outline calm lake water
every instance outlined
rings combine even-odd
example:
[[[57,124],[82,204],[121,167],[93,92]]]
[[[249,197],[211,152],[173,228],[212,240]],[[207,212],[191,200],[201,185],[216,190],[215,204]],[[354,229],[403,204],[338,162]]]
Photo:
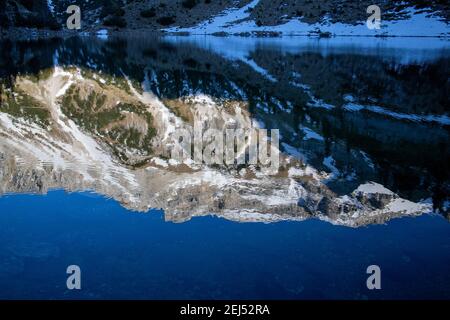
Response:
[[[89,193],[68,194],[61,191],[53,191],[46,196],[26,195],[13,195],[0,198],[0,298],[61,299],[94,299],[99,298],[146,299],[361,299],[450,298],[450,276],[448,272],[450,261],[450,224],[440,216],[396,219],[387,224],[355,229],[335,226],[317,220],[268,224],[251,223],[241,224],[211,217],[196,218],[189,222],[178,224],[165,222],[161,212],[153,211],[146,214],[129,213],[115,202]],[[372,264],[380,265],[382,273],[382,290],[372,292],[366,288],[366,267]],[[74,292],[66,289],[66,267],[74,264],[79,265],[82,272],[82,289]]]
[[[177,224],[164,221],[164,212],[154,210],[144,214],[127,211],[114,200],[86,192],[68,194],[63,191],[51,191],[48,195],[8,194],[0,195],[0,299],[382,299],[450,298],[450,224],[443,216],[448,214],[450,188],[449,99],[450,50],[448,41],[437,39],[320,39],[294,38],[272,39],[197,37],[139,38],[135,39],[77,37],[64,39],[1,41],[0,78],[6,83],[19,74],[33,74],[56,65],[78,67],[117,76],[125,74],[133,80],[151,79],[151,89],[159,99],[175,98],[198,92],[217,98],[248,100],[251,115],[266,127],[280,129],[282,151],[304,154],[311,165],[321,170],[328,170],[324,157],[332,157],[339,180],[330,183],[329,188],[338,194],[347,194],[366,181],[375,181],[410,201],[431,201],[439,214],[393,220],[386,224],[354,229],[336,226],[317,220],[268,224],[232,222],[211,216],[194,218],[188,222]],[[381,266],[382,290],[369,291],[366,286],[366,268],[373,264]],[[82,289],[71,291],[66,288],[66,267],[78,264],[82,271]]]

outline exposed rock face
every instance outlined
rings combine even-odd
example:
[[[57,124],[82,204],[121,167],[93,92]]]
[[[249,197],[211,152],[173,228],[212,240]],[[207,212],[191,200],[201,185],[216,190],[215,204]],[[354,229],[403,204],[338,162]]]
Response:
[[[414,203],[403,199],[378,184],[370,183],[362,185],[353,192],[343,196],[335,193],[325,184],[333,175],[316,169],[306,162],[284,154],[280,155],[280,171],[272,176],[254,164],[242,167],[221,165],[209,166],[189,162],[181,163],[163,159],[170,154],[173,135],[177,129],[186,129],[190,127],[189,119],[178,115],[174,106],[170,110],[158,97],[144,89],[150,85],[148,79],[144,81],[142,88],[125,77],[105,79],[105,75],[85,72],[77,68],[54,67],[38,80],[28,76],[17,76],[14,88],[5,90],[3,95],[8,96],[5,109],[0,112],[0,189],[2,193],[15,192],[29,192],[44,193],[51,189],[61,188],[70,191],[91,190],[115,199],[128,209],[145,212],[150,208],[161,208],[165,210],[167,220],[179,222],[187,220],[194,216],[212,214],[238,221],[262,221],[299,220],[316,217],[338,224],[356,226],[383,222],[393,217],[422,214],[431,210],[432,206],[426,203]],[[205,123],[223,125],[233,120],[233,127],[239,128],[254,124],[242,101],[217,100],[207,96],[194,94],[179,102],[178,108],[186,114],[198,115]],[[113,126],[121,138],[131,127],[136,129],[135,141],[131,145],[128,135],[119,147],[122,153],[116,153],[118,146],[112,142],[108,132],[112,128],[110,122],[99,121],[101,115],[109,114],[115,100],[124,101],[130,106],[122,116],[112,117]],[[18,116],[6,107],[24,100],[36,102],[35,108],[47,111],[43,118],[28,115],[27,109]],[[150,126],[154,129],[148,153],[144,155],[137,153],[140,149],[139,142],[145,140]],[[73,97],[74,92],[85,90],[88,97],[102,87],[102,105],[94,98]],[[137,119],[151,119],[147,123]],[[138,130],[143,122],[145,130]]]
[[[82,30],[98,30],[98,28],[159,30],[170,27],[191,27],[207,23],[216,17],[224,16],[231,11],[246,7],[245,16],[237,15],[235,20],[242,20],[242,22],[253,22],[258,26],[266,26],[271,27],[278,26],[297,19],[309,24],[319,23],[326,20],[332,23],[357,24],[367,19],[366,7],[373,5],[372,1],[334,0],[313,1],[285,0],[230,0],[214,1],[192,0],[148,0],[144,1],[136,0],[94,0],[75,3],[80,6],[83,18]],[[28,1],[24,0],[6,0],[2,7],[6,10],[0,14],[0,21],[5,28],[13,26],[52,29],[64,27],[67,18],[66,9],[74,1],[66,0],[53,1],[43,0]],[[448,7],[443,1],[435,0],[431,1],[419,0],[395,0],[378,3],[383,14],[383,20],[398,20],[410,18],[407,8],[413,8],[417,11],[431,15],[437,16],[448,21],[450,12]]]
[[[56,30],[62,28],[49,8],[47,0],[35,0],[31,1],[23,0],[4,0],[0,2],[3,11],[0,14],[0,27],[4,28],[13,27],[24,27],[48,29]]]
[[[389,190],[385,188],[380,185],[374,183],[370,184],[362,185],[352,193],[354,197],[364,205],[372,206],[375,209],[381,209],[397,198],[399,197]]]
[[[369,0],[358,1],[336,0],[324,0],[319,3],[312,1],[284,0],[262,0],[255,6],[251,16],[255,21],[259,21],[263,25],[274,25],[281,24],[287,20],[294,17],[298,17],[310,23],[319,22],[326,17],[333,22],[337,22],[354,24],[367,19],[366,8],[374,3]],[[383,13],[384,19],[400,19],[406,17],[402,9],[415,6],[430,12],[439,11],[442,16],[449,20],[449,12],[448,7],[444,6],[442,2],[438,1],[423,1],[419,0],[397,1],[378,2],[377,4]],[[277,15],[271,15],[270,12],[277,12]]]

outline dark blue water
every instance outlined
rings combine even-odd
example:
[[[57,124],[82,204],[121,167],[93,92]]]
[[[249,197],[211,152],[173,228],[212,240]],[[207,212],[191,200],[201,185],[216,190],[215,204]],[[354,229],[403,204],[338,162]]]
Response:
[[[356,229],[335,226],[316,220],[267,224],[240,224],[213,217],[196,218],[186,224],[165,223],[162,212],[154,211],[147,214],[131,213],[114,201],[87,193],[73,194],[57,191],[46,196],[28,195],[13,195],[0,197],[0,298],[86,299],[107,298],[140,299],[321,299],[450,298],[450,224],[439,216],[397,219],[385,225]],[[372,264],[380,265],[382,273],[382,290],[371,291],[366,288],[366,267]],[[70,291],[66,287],[66,267],[73,264],[79,265],[82,272],[82,289]]]

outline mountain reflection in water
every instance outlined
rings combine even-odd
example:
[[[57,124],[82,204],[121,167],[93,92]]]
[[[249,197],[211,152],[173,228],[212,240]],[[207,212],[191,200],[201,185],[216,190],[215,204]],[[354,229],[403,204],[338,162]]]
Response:
[[[0,39],[0,288],[0,298],[53,299],[386,299],[450,298],[450,227],[448,223],[450,162],[448,81],[450,57],[448,42],[440,39],[302,38],[167,37],[163,38],[75,37],[34,40]],[[176,126],[192,122],[194,113],[202,110],[215,120],[224,122],[239,111],[240,121],[280,130],[283,167],[278,176],[265,178],[256,168],[199,168],[172,164],[167,156],[168,141],[163,138]],[[82,290],[66,290],[66,267],[75,264],[82,269]],[[377,264],[382,270],[382,290],[367,290],[367,266]],[[433,211],[439,213],[393,220],[378,226],[394,217],[414,216]],[[130,215],[126,209],[147,213]],[[227,220],[243,222],[266,222],[238,224]]]
[[[247,102],[250,115],[266,128],[280,129],[282,151],[306,162],[320,172],[328,173],[327,188],[338,196],[346,195],[368,181],[377,182],[405,199],[418,203],[430,203],[433,210],[448,215],[448,206],[450,163],[448,101],[449,46],[447,41],[439,39],[328,39],[288,38],[262,39],[202,37],[131,38],[127,39],[111,37],[105,40],[91,37],[36,40],[2,40],[1,67],[2,90],[14,86],[17,75],[42,76],[42,72],[57,65],[63,68],[77,67],[96,76],[101,75],[123,79],[125,75],[133,83],[139,84],[147,80],[149,90],[183,120],[189,120],[189,115],[176,107],[175,100],[198,94],[221,100]],[[72,189],[68,185],[54,180],[39,187],[19,188],[3,182],[3,192],[43,192],[52,188]],[[23,110],[1,109],[14,116],[22,116]],[[322,204],[326,212],[334,210],[327,204]],[[71,186],[75,190],[83,189],[83,184]],[[99,170],[94,179],[103,179]],[[120,202],[133,202],[131,197]],[[95,173],[95,165],[87,169]],[[5,160],[8,155],[5,151],[2,156]],[[32,114],[34,118],[42,115]]]

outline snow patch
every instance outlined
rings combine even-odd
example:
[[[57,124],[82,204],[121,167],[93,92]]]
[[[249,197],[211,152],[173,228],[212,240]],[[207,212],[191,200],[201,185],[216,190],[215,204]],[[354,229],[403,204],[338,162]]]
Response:
[[[166,160],[162,159],[158,157],[154,157],[153,159],[152,157],[152,162],[156,165],[161,167],[166,168],[169,166]]]
[[[395,213],[407,214],[408,215],[415,214],[421,212],[430,212],[432,209],[432,205],[425,203],[415,203],[405,199],[397,198],[395,199],[394,199],[386,206],[385,210]]]
[[[248,9],[254,7],[258,4],[259,0],[254,0],[249,4],[241,8],[236,8],[228,9],[217,16],[196,26],[187,28],[176,27],[164,29],[167,32],[188,32],[194,34],[211,34],[221,32],[225,32],[233,34],[248,32],[278,32],[284,35],[311,35],[318,34],[318,31],[335,35],[344,36],[378,36],[382,35],[397,36],[420,36],[424,37],[449,35],[450,30],[450,26],[440,17],[419,11],[413,8],[408,8],[405,12],[410,16],[405,20],[386,21],[382,20],[381,29],[368,29],[365,20],[356,25],[341,23],[331,23],[329,18],[322,19],[323,21],[313,24],[309,24],[298,18],[293,18],[285,23],[280,25],[272,26],[259,26],[252,20],[248,19],[250,14]]]
[[[320,141],[324,141],[324,139],[322,136],[311,129],[300,125],[300,129],[303,131],[304,135],[303,140],[307,140],[314,139]]]
[[[47,6],[49,10],[53,15],[55,10],[54,6],[53,1],[54,0],[47,0]]]
[[[369,182],[365,184],[361,184],[354,192],[358,193],[369,194],[377,194],[396,195],[392,191],[386,188],[382,185],[374,182]]]
[[[323,163],[331,172],[328,177],[327,180],[332,180],[337,178],[340,176],[340,172],[336,167],[335,165],[336,163],[332,156],[331,155],[329,156],[324,158]]]
[[[366,106],[359,104],[351,102],[343,105],[343,109],[353,112],[357,112],[362,110],[366,110],[371,112],[380,114],[392,117],[396,119],[403,120],[407,120],[417,122],[435,122],[442,125],[450,125],[450,117],[447,115],[425,115],[409,114],[392,111],[382,107],[378,106]]]
[[[102,30],[97,31],[96,35],[97,37],[98,38],[104,40],[108,39],[108,30],[104,29],[100,29]]]

